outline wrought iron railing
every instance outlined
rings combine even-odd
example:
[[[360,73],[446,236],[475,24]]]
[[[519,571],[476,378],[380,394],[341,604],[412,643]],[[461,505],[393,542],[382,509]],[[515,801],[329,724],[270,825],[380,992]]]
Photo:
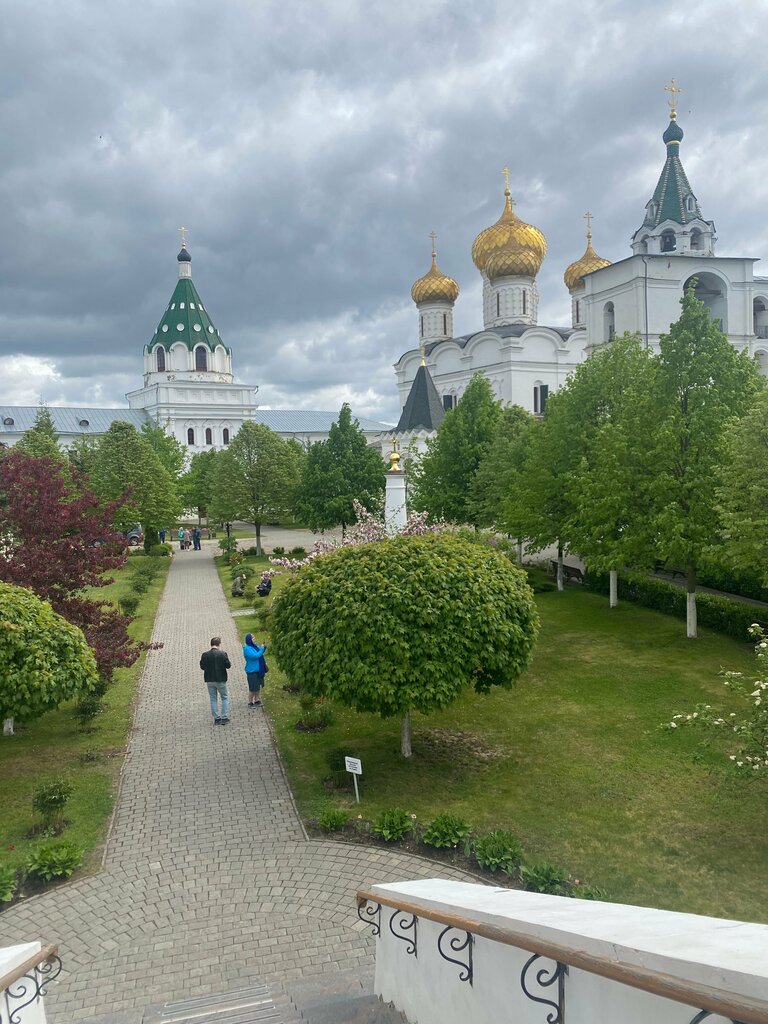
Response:
[[[734,1024],[768,1024],[768,1000],[754,999],[682,979],[660,974],[642,966],[620,962],[546,940],[455,914],[428,909],[401,899],[386,898],[382,894],[363,889],[357,892],[358,918],[372,926],[374,936],[381,935],[381,906],[393,908],[407,920],[399,926],[400,932],[407,930],[409,946],[405,953],[418,956],[417,931],[419,917],[445,926],[437,939],[438,952],[443,959],[460,967],[459,980],[472,986],[474,976],[473,948],[476,937],[481,937],[531,953],[522,970],[519,981],[523,993],[532,1001],[547,1006],[546,1024],[564,1024],[566,985],[569,968],[579,969],[688,1006],[696,1010],[688,1024],[699,1024],[711,1016],[724,1016]],[[552,1000],[533,993],[531,983],[533,979],[543,990],[553,986]],[[397,938],[405,938],[394,930],[391,918],[390,929]],[[446,955],[446,943],[451,953],[457,956]]]
[[[54,945],[47,945],[0,978],[0,1024],[23,1024],[23,1010],[44,998],[48,985],[58,977],[62,969],[62,962],[58,954],[58,947]]]

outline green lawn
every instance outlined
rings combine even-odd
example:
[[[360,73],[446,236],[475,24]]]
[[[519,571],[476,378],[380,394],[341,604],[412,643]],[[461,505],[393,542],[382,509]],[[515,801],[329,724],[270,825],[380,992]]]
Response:
[[[71,823],[60,838],[75,842],[86,850],[85,870],[98,866],[132,718],[132,708],[138,679],[145,659],[143,654],[131,668],[116,670],[113,682],[104,699],[105,711],[94,719],[92,733],[82,733],[71,711],[74,702],[67,703],[36,721],[16,728],[16,736],[0,737],[0,862],[20,866],[40,840],[25,839],[25,834],[36,821],[32,807],[32,795],[38,785],[62,776],[71,781],[75,788],[64,815]],[[134,638],[148,641],[169,565],[169,559],[159,559],[163,570],[142,599],[129,632]],[[90,593],[114,602],[129,590],[130,559],[126,567],[113,574],[115,583]]]
[[[543,627],[532,667],[513,690],[484,696],[468,693],[443,713],[413,717],[413,759],[406,763],[399,754],[399,722],[335,708],[336,721],[324,734],[302,734],[292,728],[300,715],[297,698],[281,690],[282,677],[273,659],[265,697],[300,810],[307,819],[330,804],[356,809],[350,796],[329,796],[322,784],[327,750],[341,747],[363,760],[363,814],[368,817],[397,804],[427,822],[436,812],[449,810],[465,817],[480,831],[501,825],[516,832],[531,857],[545,858],[605,890],[617,901],[768,922],[768,900],[762,880],[768,856],[768,789],[765,782],[739,779],[729,773],[719,749],[703,746],[704,734],[688,730],[676,734],[661,730],[658,725],[701,701],[720,706],[725,691],[717,673],[721,666],[751,671],[755,665],[751,648],[705,630],[697,641],[686,641],[681,621],[628,604],[611,611],[603,597],[572,587],[565,592],[537,595]],[[240,630],[263,634],[248,616],[237,619]],[[276,578],[272,594],[279,592],[285,577]]]

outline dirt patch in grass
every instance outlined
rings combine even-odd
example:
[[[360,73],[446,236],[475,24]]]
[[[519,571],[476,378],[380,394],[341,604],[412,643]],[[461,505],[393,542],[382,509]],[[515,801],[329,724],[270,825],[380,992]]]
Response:
[[[472,732],[440,728],[422,728],[419,732],[419,758],[437,764],[443,762],[467,767],[494,762],[504,758],[507,753],[504,748],[490,743],[488,738]]]

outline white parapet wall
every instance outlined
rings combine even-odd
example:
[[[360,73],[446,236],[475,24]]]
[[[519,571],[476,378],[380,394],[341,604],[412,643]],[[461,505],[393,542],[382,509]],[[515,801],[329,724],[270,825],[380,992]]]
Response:
[[[768,926],[637,907],[530,893],[461,882],[434,879],[372,886],[360,917],[371,922],[377,934],[375,992],[385,1001],[394,1003],[411,1024],[493,1024],[506,1021],[522,1024],[604,1024],[718,1024],[728,1021],[768,1022]]]
[[[46,1024],[46,1018],[43,997],[35,998],[37,987],[33,972],[31,977],[23,977],[14,981],[8,988],[0,983],[0,1021],[6,1021],[2,1011],[7,1011],[9,1020],[23,1024]],[[10,976],[12,972],[42,950],[41,942],[30,942],[9,947],[0,948],[0,979]]]

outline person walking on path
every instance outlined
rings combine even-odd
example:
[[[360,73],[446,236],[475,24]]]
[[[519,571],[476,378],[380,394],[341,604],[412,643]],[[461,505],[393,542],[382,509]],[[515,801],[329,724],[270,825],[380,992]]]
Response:
[[[193,550],[201,550],[201,531],[199,527],[195,527],[192,534],[193,544]]]
[[[178,533],[178,538],[180,550],[184,550],[184,528],[179,526]]]
[[[245,662],[245,669],[249,690],[249,708],[251,709],[262,706],[261,692],[264,686],[264,677],[267,670],[265,657],[266,645],[262,646],[255,641],[252,634],[247,633],[243,650]]]
[[[212,716],[216,725],[229,723],[228,711],[229,703],[227,681],[227,670],[232,667],[226,652],[220,650],[221,637],[213,637],[210,642],[211,646],[209,650],[203,653],[200,660],[200,667],[203,671],[210,699]],[[221,701],[221,709],[219,712],[219,697]]]

